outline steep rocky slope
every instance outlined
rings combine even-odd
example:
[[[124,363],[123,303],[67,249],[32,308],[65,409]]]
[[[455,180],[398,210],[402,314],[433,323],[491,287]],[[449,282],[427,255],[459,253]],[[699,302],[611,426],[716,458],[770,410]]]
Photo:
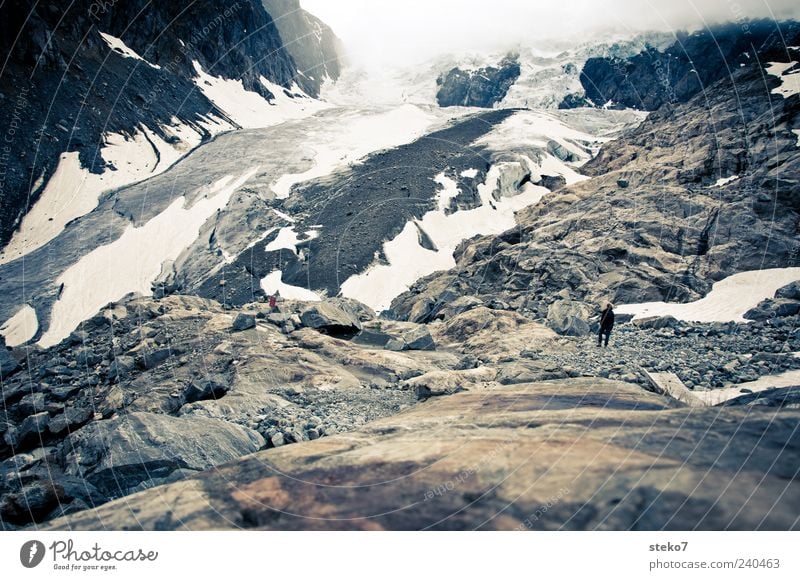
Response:
[[[602,301],[626,303],[660,300],[685,302],[705,295],[713,282],[740,271],[795,265],[800,203],[797,184],[800,156],[794,129],[799,125],[800,97],[796,94],[785,98],[776,91],[784,80],[765,74],[760,66],[744,67],[685,104],[663,107],[630,133],[608,144],[580,170],[596,177],[561,189],[517,215],[519,226],[499,236],[482,238],[462,245],[457,254],[457,269],[432,275],[392,303],[395,311],[403,318],[416,321],[432,320],[442,306],[462,295],[502,300],[518,311],[543,319],[556,297],[587,302],[593,308]]]

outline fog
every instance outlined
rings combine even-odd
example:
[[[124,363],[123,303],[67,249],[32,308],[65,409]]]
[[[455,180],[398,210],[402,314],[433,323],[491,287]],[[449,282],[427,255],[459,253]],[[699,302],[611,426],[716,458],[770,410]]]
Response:
[[[786,19],[800,17],[800,2],[795,0],[476,0],[301,0],[301,5],[331,26],[343,42],[350,62],[366,66],[412,64],[443,53],[505,49],[521,43],[537,46],[555,43],[578,44],[596,37],[629,36],[644,30],[673,31],[698,28],[711,24],[729,21],[740,22],[748,18]]]

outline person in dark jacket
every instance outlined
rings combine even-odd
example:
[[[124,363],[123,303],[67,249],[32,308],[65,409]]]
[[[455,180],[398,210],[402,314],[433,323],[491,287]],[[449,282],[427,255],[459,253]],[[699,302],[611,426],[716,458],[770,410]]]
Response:
[[[612,304],[608,303],[602,312],[600,318],[600,326],[598,336],[598,346],[604,345],[607,348],[610,335],[614,325],[614,314]]]

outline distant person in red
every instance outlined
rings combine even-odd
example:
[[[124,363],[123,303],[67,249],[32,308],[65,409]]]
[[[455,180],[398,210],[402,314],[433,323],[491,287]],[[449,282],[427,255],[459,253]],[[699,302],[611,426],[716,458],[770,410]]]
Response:
[[[612,304],[608,303],[602,312],[600,318],[600,326],[598,336],[598,346],[608,346],[609,338],[614,325],[614,314]]]
[[[277,305],[277,296],[274,294],[269,296],[269,304],[270,310],[275,310]]]

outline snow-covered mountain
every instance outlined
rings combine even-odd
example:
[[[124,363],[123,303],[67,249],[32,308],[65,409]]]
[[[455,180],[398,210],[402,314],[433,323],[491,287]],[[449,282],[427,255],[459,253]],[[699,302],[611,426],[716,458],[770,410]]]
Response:
[[[1,51],[8,56],[0,78],[0,123],[8,128],[3,159],[2,202],[0,206],[0,245],[6,246],[0,260],[4,263],[22,256],[57,236],[66,224],[94,209],[102,193],[160,174],[196,146],[222,132],[242,127],[265,126],[314,113],[321,106],[314,102],[320,83],[339,74],[336,38],[326,26],[291,2],[244,0],[231,4],[217,0],[152,4],[146,1],[102,2],[79,0],[63,7],[24,0],[14,0],[3,5]],[[263,6],[280,10],[281,18],[272,18]]]

